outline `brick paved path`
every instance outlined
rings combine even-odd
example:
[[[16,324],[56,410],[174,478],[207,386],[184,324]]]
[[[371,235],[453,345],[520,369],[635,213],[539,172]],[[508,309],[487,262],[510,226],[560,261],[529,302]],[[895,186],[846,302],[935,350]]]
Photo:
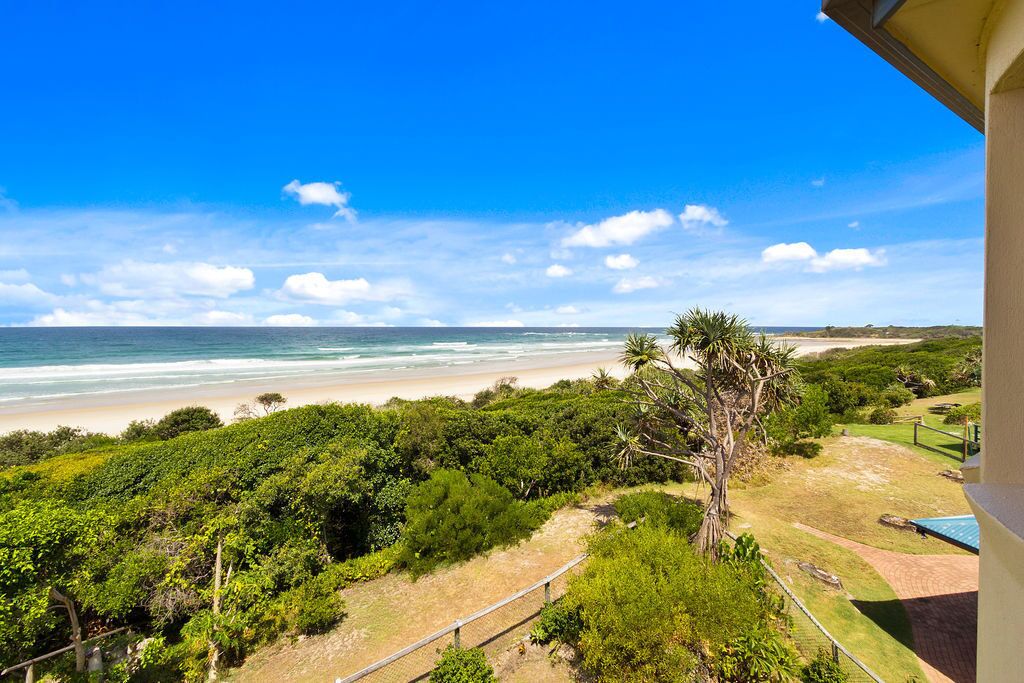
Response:
[[[923,670],[930,681],[964,683],[975,682],[978,572],[978,557],[962,555],[916,555],[893,552],[868,546],[797,523],[796,527],[855,552],[876,570],[890,585],[905,607],[911,624],[915,651]]]

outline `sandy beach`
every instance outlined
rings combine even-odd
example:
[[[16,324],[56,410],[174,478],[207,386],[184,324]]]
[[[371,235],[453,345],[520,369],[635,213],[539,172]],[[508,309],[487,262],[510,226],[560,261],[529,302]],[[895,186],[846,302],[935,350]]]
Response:
[[[49,430],[59,425],[77,426],[92,431],[117,434],[132,420],[157,419],[174,409],[189,405],[204,405],[216,411],[226,423],[231,421],[236,406],[264,391],[276,391],[286,395],[288,407],[327,402],[353,402],[380,404],[393,397],[414,399],[437,395],[451,395],[466,399],[503,377],[516,376],[521,387],[544,388],[560,380],[587,377],[602,366],[621,378],[626,372],[617,362],[617,351],[591,351],[581,353],[541,356],[514,363],[480,363],[472,366],[426,370],[397,370],[346,378],[337,375],[289,377],[272,383],[240,381],[232,384],[155,392],[125,392],[61,400],[42,405],[0,408],[0,433],[21,429]],[[909,343],[913,340],[779,338],[797,347],[800,355],[836,348]]]

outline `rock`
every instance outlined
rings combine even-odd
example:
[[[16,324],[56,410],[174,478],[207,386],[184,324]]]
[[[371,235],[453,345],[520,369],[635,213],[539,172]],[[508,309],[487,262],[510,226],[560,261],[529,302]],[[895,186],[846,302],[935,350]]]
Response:
[[[895,515],[887,514],[883,514],[879,519],[879,523],[885,526],[899,530],[907,531],[916,533],[916,527],[907,519]]]
[[[962,472],[958,470],[951,470],[947,469],[940,472],[939,475],[946,478],[956,482],[963,483],[964,479]]]
[[[838,589],[842,589],[842,584],[840,578],[836,575],[830,573],[808,562],[799,562],[797,565],[800,570],[808,574],[817,580],[831,587]]]

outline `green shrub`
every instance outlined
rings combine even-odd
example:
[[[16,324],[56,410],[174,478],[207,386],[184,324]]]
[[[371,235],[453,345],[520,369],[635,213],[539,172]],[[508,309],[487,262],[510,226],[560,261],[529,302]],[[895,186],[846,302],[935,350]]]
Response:
[[[621,496],[614,503],[616,513],[624,523],[638,522],[643,518],[646,524],[657,524],[667,526],[688,537],[694,535],[700,527],[703,517],[703,508],[698,504],[685,499],[678,499],[666,493],[657,491],[642,491]]]
[[[955,424],[962,425],[965,419],[976,423],[981,421],[981,403],[972,403],[955,407],[949,410],[942,421],[946,424]]]
[[[537,643],[545,644],[554,640],[573,645],[578,642],[582,626],[582,622],[579,609],[570,607],[563,601],[559,600],[545,605],[542,609],[537,622],[530,633],[531,640]]]
[[[815,657],[803,670],[801,680],[805,683],[847,683],[849,676],[833,658],[830,654],[823,649],[819,649]]]
[[[300,589],[298,609],[295,621],[295,627],[300,633],[307,634],[323,633],[337,623],[343,615],[344,607],[344,602],[338,592],[331,584],[329,577],[321,580],[321,575],[301,585]]]
[[[429,678],[430,683],[491,683],[497,681],[493,669],[489,664],[484,653],[480,648],[464,649],[449,646],[443,652]]]
[[[898,383],[895,383],[882,390],[879,394],[879,401],[884,405],[895,408],[910,404],[916,397],[913,391]]]
[[[129,443],[157,440],[158,438],[154,432],[155,421],[151,420],[133,420],[128,425],[121,433],[119,437],[122,442]]]
[[[871,424],[880,425],[886,425],[893,424],[897,416],[896,411],[891,408],[884,406],[880,406],[873,409],[870,413],[868,419]]]
[[[29,430],[16,430],[0,436],[0,467],[31,464],[50,457],[71,452],[77,452],[113,443],[113,439],[101,434],[92,434],[82,429],[65,426],[60,426],[49,432]]]
[[[172,411],[159,420],[153,427],[153,435],[162,440],[168,440],[185,433],[203,431],[224,426],[218,415],[208,408],[201,406],[190,406]]]
[[[731,640],[721,651],[717,662],[722,682],[751,683],[779,683],[792,680],[799,670],[797,656],[791,647],[784,643],[778,632],[767,628],[759,628]]]
[[[710,562],[691,547],[684,536],[665,526],[642,524],[632,531],[620,526],[595,536],[591,544],[591,557],[583,573],[571,581],[563,600],[567,609],[579,610],[582,626],[578,646],[585,671],[600,680],[687,680],[686,672],[693,672],[707,652],[718,653],[726,644],[764,624],[769,614],[750,575],[725,562]]]
[[[466,560],[490,548],[512,544],[527,536],[541,521],[535,511],[520,501],[516,501],[508,490],[483,475],[475,474],[470,478],[460,471],[436,470],[429,480],[417,486],[409,497],[406,514],[405,542],[400,561],[416,575],[424,573],[441,564]]]

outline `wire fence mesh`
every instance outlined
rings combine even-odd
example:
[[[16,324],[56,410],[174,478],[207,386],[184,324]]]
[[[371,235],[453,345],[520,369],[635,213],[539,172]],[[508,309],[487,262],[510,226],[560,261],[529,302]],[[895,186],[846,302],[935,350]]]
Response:
[[[790,624],[790,634],[798,651],[807,660],[813,659],[819,652],[823,651],[841,666],[848,676],[849,683],[883,683],[882,679],[833,638],[785,584],[783,580],[765,563],[766,570],[782,595],[784,613],[788,616]]]

